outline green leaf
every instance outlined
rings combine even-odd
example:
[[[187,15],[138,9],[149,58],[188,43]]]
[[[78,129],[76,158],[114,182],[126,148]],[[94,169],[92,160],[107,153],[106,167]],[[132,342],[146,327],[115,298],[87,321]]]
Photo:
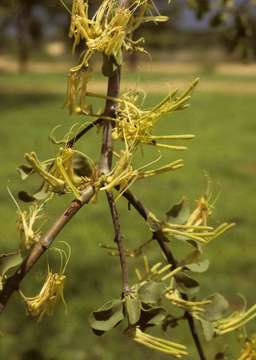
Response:
[[[162,328],[165,333],[168,329],[169,328],[174,328],[178,326],[179,325],[179,321],[176,317],[171,314],[168,314],[165,318],[163,322],[162,323]]]
[[[198,262],[199,259],[201,255],[201,252],[198,250],[193,250],[192,252],[188,254],[185,258],[180,261],[179,265],[182,266],[186,266],[187,264],[191,264],[197,262]]]
[[[188,294],[194,294],[199,290],[200,284],[196,280],[189,276],[185,274],[180,272],[175,275],[175,278],[177,285],[178,290],[183,293]]]
[[[34,171],[32,167],[28,165],[22,165],[18,167],[17,170],[20,175],[22,180],[23,180],[27,179],[30,175],[34,173]]]
[[[184,224],[187,220],[190,214],[190,209],[185,199],[183,197],[180,202],[172,206],[172,208],[166,213],[167,221],[173,224]]]
[[[91,327],[95,332],[98,336],[103,334],[100,332],[105,332],[110,330],[114,328],[116,326],[122,321],[124,317],[123,312],[123,304],[122,300],[117,299],[119,300],[115,300],[109,301],[102,306],[102,307],[97,310],[92,312],[89,316],[89,322]]]
[[[209,297],[207,300],[211,300],[211,303],[204,306],[205,311],[203,315],[204,319],[208,320],[209,321],[215,321],[221,319],[228,309],[229,308],[229,304],[228,302],[222,294],[216,293]]]
[[[22,201],[27,203],[35,201],[35,198],[29,194],[25,191],[20,191],[18,194],[18,198]]]
[[[161,298],[161,296],[165,288],[163,284],[159,282],[151,281],[149,282],[148,282],[139,289],[138,294],[141,301],[142,302],[148,304],[155,304],[159,302]]]
[[[202,328],[205,339],[208,341],[212,340],[213,337],[215,332],[214,329],[214,328],[213,324],[209,321],[202,319],[200,319],[200,321]]]
[[[115,66],[113,60],[113,58],[104,54],[103,57],[102,74],[107,77],[111,77],[113,74],[115,70]]]
[[[210,263],[208,259],[206,259],[196,263],[187,264],[186,267],[188,269],[192,272],[198,273],[202,273],[208,270]]]
[[[42,201],[46,199],[49,196],[50,192],[48,191],[48,187],[46,183],[44,182],[41,186],[36,192],[31,195],[25,191],[20,191],[18,194],[18,198],[24,202],[29,203],[29,202],[38,201]]]
[[[143,304],[140,319],[138,324],[142,331],[148,327],[156,326],[162,324],[165,319],[167,315],[167,311],[162,307],[154,307],[147,304]]]
[[[137,298],[132,298],[129,296],[125,298],[126,302],[126,309],[128,317],[129,323],[132,325],[134,325],[139,321],[141,313],[141,303],[139,299]]]
[[[72,161],[72,165],[75,175],[76,175],[80,177],[90,177],[92,174],[92,167],[88,159],[84,156],[81,155],[83,154],[75,153],[73,156]]]
[[[3,285],[4,279],[6,275],[9,270],[18,266],[22,263],[23,260],[20,252],[16,252],[14,253],[4,254],[0,255],[0,292],[3,288]]]

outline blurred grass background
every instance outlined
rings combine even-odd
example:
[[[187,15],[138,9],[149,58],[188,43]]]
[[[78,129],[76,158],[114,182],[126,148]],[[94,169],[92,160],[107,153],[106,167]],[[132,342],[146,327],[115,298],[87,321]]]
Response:
[[[159,216],[163,216],[173,203],[185,194],[193,206],[196,200],[205,190],[207,185],[206,172],[212,180],[214,194],[221,193],[214,214],[214,222],[228,221],[237,223],[237,227],[210,245],[208,249],[208,257],[211,261],[209,272],[197,277],[201,284],[203,295],[209,295],[217,291],[223,292],[235,309],[242,301],[238,294],[243,294],[251,305],[255,298],[255,237],[254,233],[256,206],[255,198],[256,184],[255,136],[256,130],[255,115],[256,73],[252,64],[249,76],[247,70],[235,72],[209,71],[202,66],[189,67],[172,64],[149,63],[139,65],[138,72],[127,71],[122,80],[129,87],[133,85],[153,91],[147,96],[146,104],[150,106],[159,101],[168,89],[168,83],[173,88],[177,85],[182,87],[196,76],[201,75],[201,81],[191,100],[191,107],[185,111],[176,113],[162,120],[157,130],[159,134],[195,133],[197,138],[188,144],[189,149],[186,153],[164,152],[164,159],[176,159],[182,156],[185,160],[185,168],[176,172],[138,183],[133,190],[145,202],[146,206]],[[89,328],[87,319],[90,312],[108,300],[120,296],[120,275],[118,259],[107,256],[105,250],[99,248],[98,243],[112,243],[113,232],[104,194],[99,194],[97,203],[85,206],[57,239],[67,241],[72,247],[72,256],[68,267],[65,294],[68,305],[68,314],[64,315],[64,306],[58,306],[52,318],[46,317],[39,323],[27,316],[23,302],[19,296],[14,295],[0,321],[0,359],[21,360],[39,359],[52,360],[80,360],[93,359],[97,360],[138,359],[163,359],[167,357],[133,344],[118,328],[100,338],[96,337]],[[63,71],[55,71],[51,66],[47,72],[33,71],[22,74],[5,71],[0,74],[1,143],[0,194],[1,252],[15,251],[18,243],[16,224],[15,207],[6,191],[7,183],[15,194],[22,189],[30,190],[33,183],[21,183],[15,168],[23,162],[23,154],[34,149],[42,160],[53,156],[58,148],[48,142],[48,134],[54,126],[62,124],[56,135],[63,135],[75,121],[80,124],[85,120],[81,117],[69,116],[63,107],[66,83],[66,77]],[[132,248],[151,237],[147,227],[133,210],[128,211],[126,202],[121,199],[118,204],[122,220],[122,227],[127,247]],[[22,290],[27,296],[34,295],[39,290],[44,279],[48,261],[53,269],[59,269],[59,259],[51,250],[49,256],[44,256],[23,283]],[[235,360],[237,352],[237,339],[234,335],[205,344],[209,359],[213,359],[215,353],[225,349],[225,343],[229,343],[228,351]],[[98,160],[100,135],[95,141],[96,131],[93,131],[79,143],[78,147]],[[179,330],[169,330],[166,336],[188,344],[191,354],[188,359],[197,359],[186,324]],[[71,197],[58,197],[50,206],[46,227],[50,225],[53,220],[68,203]],[[104,93],[103,78],[96,76],[92,83],[94,88]],[[155,243],[148,248],[153,260],[162,259]],[[157,157],[157,153],[151,149],[145,149],[144,161]],[[133,270],[138,261],[134,260],[129,263],[131,274],[131,281],[135,279]],[[178,243],[172,242],[173,249],[179,253]],[[95,102],[95,107],[102,106]]]

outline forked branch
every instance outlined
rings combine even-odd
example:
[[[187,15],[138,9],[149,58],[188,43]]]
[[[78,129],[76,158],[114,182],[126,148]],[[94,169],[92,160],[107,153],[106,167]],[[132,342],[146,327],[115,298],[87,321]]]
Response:
[[[9,300],[13,293],[19,290],[22,281],[26,275],[44,253],[51,245],[59,233],[64,229],[66,225],[82,207],[90,201],[94,195],[95,192],[93,186],[90,185],[84,189],[81,195],[81,201],[73,200],[61,216],[57,218],[57,219],[45,235],[43,235],[36,245],[32,249],[31,251],[13,275],[8,278],[4,284],[2,292],[0,294],[0,314],[3,312]],[[103,132],[103,140],[100,165],[101,166],[100,171],[105,172],[105,164],[110,162],[110,158],[108,145],[105,141],[110,139],[108,127],[109,122],[104,123]],[[113,76],[108,79],[108,96],[115,97],[118,92],[120,77],[120,69],[116,70],[113,75]],[[103,116],[113,114],[113,103],[107,99]],[[69,146],[73,146],[72,142],[75,142],[88,131],[85,131],[70,142]]]
[[[157,242],[165,256],[168,263],[172,265],[172,269],[176,269],[178,265],[176,260],[169,246],[167,246],[167,241],[166,237],[163,232],[160,230],[153,233],[153,237]],[[203,349],[199,336],[197,332],[196,327],[194,320],[192,316],[189,312],[185,312],[184,318],[187,320],[193,340],[199,355],[200,360],[207,360],[206,356]],[[139,214],[143,217],[146,222],[150,213],[150,212],[143,204],[140,200],[135,197],[133,193],[129,189],[123,193],[123,197],[127,199],[129,204],[133,206]],[[183,300],[188,300],[188,296],[186,294],[182,294]]]

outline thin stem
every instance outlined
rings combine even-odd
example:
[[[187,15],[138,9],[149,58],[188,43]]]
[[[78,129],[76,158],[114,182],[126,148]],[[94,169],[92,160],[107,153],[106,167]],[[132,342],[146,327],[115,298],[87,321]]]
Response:
[[[100,124],[102,121],[101,117],[99,117],[99,118],[92,122],[87,126],[79,131],[75,136],[68,141],[66,146],[70,148],[72,148],[75,144],[78,141],[93,128]]]
[[[129,287],[128,276],[128,270],[125,252],[122,235],[121,234],[119,216],[117,210],[116,204],[112,192],[106,192],[107,198],[111,213],[114,228],[115,236],[115,241],[117,244],[119,254],[120,262],[122,273],[122,282],[123,296],[127,295],[130,291]]]
[[[153,238],[157,241],[165,256],[168,262],[168,263],[172,265],[173,269],[177,268],[178,264],[171,250],[167,245],[167,239],[161,230],[160,230],[153,233]],[[203,349],[199,336],[197,332],[194,320],[192,316],[189,312],[185,312],[184,317],[187,320],[193,340],[199,355],[200,360],[207,360],[206,356]],[[129,204],[133,206],[142,217],[147,221],[150,213],[148,209],[144,206],[142,202],[136,198],[130,190],[126,190],[122,196],[128,200]],[[185,300],[189,299],[186,294],[182,294],[182,298]]]

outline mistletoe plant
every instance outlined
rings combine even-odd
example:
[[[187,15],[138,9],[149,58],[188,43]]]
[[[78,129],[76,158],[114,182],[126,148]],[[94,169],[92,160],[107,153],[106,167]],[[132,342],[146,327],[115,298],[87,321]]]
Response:
[[[133,184],[141,180],[164,173],[177,171],[184,166],[183,160],[179,159],[157,167],[158,158],[137,168],[135,164],[135,156],[141,156],[139,150],[146,152],[148,147],[154,147],[159,152],[163,147],[172,150],[186,150],[185,146],[176,144],[177,141],[186,141],[195,137],[190,134],[172,135],[155,135],[155,125],[165,116],[187,108],[193,91],[198,82],[198,78],[182,92],[176,90],[171,92],[152,108],[144,108],[144,93],[138,91],[120,92],[120,77],[124,52],[143,51],[143,38],[135,39],[131,35],[141,24],[151,21],[156,23],[167,21],[167,17],[160,15],[152,0],[103,0],[94,15],[90,18],[90,7],[87,0],[73,0],[72,10],[63,3],[71,17],[70,37],[74,39],[74,48],[82,48],[78,64],[70,69],[68,77],[66,105],[70,112],[78,115],[83,125],[76,131],[73,125],[62,141],[57,141],[51,132],[50,139],[59,148],[51,159],[43,160],[34,152],[24,154],[26,163],[18,168],[22,180],[37,175],[40,185],[37,192],[31,194],[22,190],[18,195],[19,200],[30,204],[25,211],[9,189],[10,195],[17,208],[17,228],[20,239],[19,249],[16,253],[2,254],[0,258],[0,313],[4,310],[12,294],[18,290],[30,316],[40,319],[45,315],[51,314],[56,304],[61,301],[65,304],[63,292],[66,277],[65,273],[70,254],[70,245],[66,244],[67,250],[57,249],[62,261],[59,273],[48,268],[45,281],[38,295],[28,297],[21,290],[21,282],[67,224],[83,206],[97,200],[98,192],[105,192],[112,219],[114,232],[114,245],[103,245],[111,255],[117,255],[120,260],[122,280],[121,292],[89,315],[89,323],[95,335],[101,335],[117,326],[123,325],[124,333],[136,342],[174,358],[189,356],[187,346],[172,339],[156,337],[148,333],[148,328],[159,327],[165,330],[177,326],[183,321],[187,323],[200,359],[205,360],[206,356],[199,337],[197,322],[200,326],[207,340],[244,328],[248,321],[256,317],[256,305],[232,313],[225,298],[217,293],[206,298],[198,296],[199,284],[193,277],[194,273],[204,273],[210,264],[203,257],[208,248],[208,244],[235,225],[224,222],[215,227],[210,223],[215,201],[210,188],[198,200],[194,209],[190,210],[187,201],[183,199],[172,206],[165,216],[158,218],[138,200],[131,191]],[[116,201],[122,197],[144,219],[152,234],[151,239],[132,250],[125,248]],[[49,202],[71,192],[75,198],[44,234],[41,229],[44,214]],[[89,92],[92,59],[96,53],[102,54],[102,72],[108,79],[107,95]],[[99,160],[92,159],[78,149],[77,144],[94,127],[102,130],[102,142]],[[255,359],[255,338],[246,337],[239,359]],[[159,246],[159,256],[164,256],[164,262],[153,263],[147,256],[147,245],[152,242]],[[135,269],[137,280],[130,281],[131,276],[128,272],[128,259],[142,258],[142,267]],[[178,242],[186,243],[188,251],[180,261],[174,256],[173,249]],[[105,108],[95,112],[89,100],[93,97],[105,99]],[[83,121],[91,118],[90,123]]]

